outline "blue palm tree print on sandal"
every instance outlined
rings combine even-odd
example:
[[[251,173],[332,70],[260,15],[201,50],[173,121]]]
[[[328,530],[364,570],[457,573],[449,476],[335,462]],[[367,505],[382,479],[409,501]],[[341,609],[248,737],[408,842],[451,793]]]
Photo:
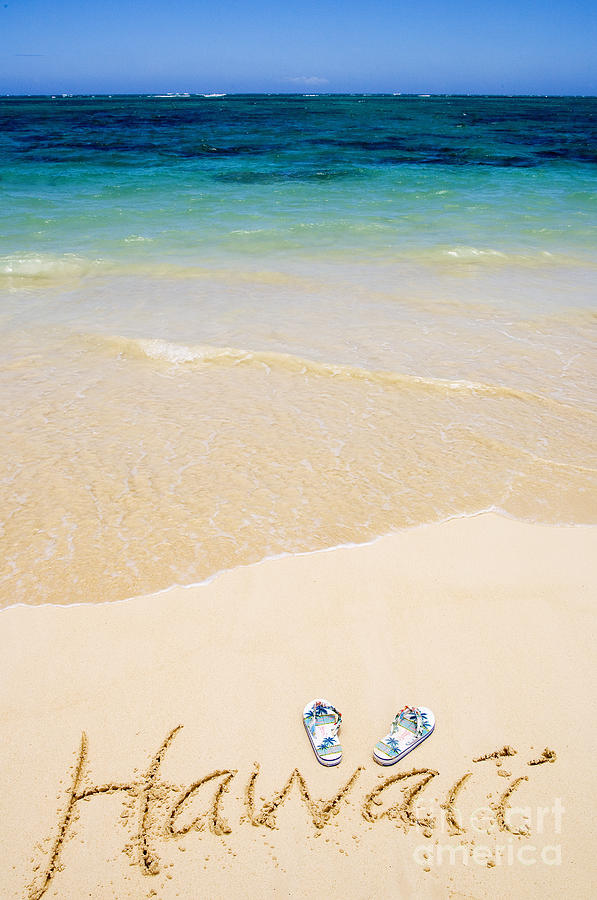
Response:
[[[304,708],[303,715],[303,722],[317,759],[322,765],[331,766],[336,765],[341,761],[342,749],[337,736],[341,722],[341,713],[331,704],[327,700],[319,699],[313,701]]]

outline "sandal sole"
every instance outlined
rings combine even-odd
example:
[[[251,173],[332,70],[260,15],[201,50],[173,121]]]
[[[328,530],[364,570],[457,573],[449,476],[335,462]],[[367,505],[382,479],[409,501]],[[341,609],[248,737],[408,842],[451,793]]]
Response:
[[[415,742],[395,757],[387,760],[383,760],[375,755],[375,753],[372,754],[374,761],[378,764],[384,766],[390,766],[395,764],[415,749],[432,734],[435,728],[435,723],[430,731]]]

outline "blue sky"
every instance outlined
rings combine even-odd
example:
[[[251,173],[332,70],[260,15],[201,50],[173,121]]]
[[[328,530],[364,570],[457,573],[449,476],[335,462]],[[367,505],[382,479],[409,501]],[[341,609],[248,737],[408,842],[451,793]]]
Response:
[[[304,0],[300,3],[269,0],[147,0],[138,3],[127,0],[0,0],[0,93],[227,92],[346,91],[597,94],[597,0],[519,0],[430,0],[424,3],[383,0]]]

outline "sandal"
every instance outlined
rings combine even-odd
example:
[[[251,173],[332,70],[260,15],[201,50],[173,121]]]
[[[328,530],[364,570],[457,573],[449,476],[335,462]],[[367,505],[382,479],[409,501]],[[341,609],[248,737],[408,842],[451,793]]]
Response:
[[[411,707],[405,706],[396,716],[392,724],[390,732],[381,740],[377,742],[373,750],[373,758],[380,765],[393,765],[414,749],[433,732],[435,725],[435,718],[433,712],[425,707]]]
[[[324,699],[318,699],[308,703],[303,712],[303,722],[318,761],[325,766],[335,766],[341,762],[342,754],[342,748],[337,737],[342,718],[341,714],[334,706]]]

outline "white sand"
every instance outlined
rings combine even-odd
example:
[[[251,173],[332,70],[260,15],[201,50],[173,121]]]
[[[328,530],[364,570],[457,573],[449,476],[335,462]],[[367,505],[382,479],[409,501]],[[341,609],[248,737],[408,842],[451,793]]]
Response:
[[[597,528],[552,528],[526,525],[488,515],[400,533],[367,546],[275,560],[224,574],[209,584],[115,604],[9,609],[0,614],[3,740],[1,750],[0,897],[96,898],[369,897],[593,897],[597,873],[595,862],[594,667]],[[435,734],[394,768],[381,769],[371,759],[372,746],[387,730],[396,711],[406,703],[431,706],[438,720]],[[296,786],[275,813],[276,829],[248,822],[245,796],[255,760],[261,766],[255,789],[255,817],[297,766],[314,798],[332,798],[360,765],[364,767],[323,828],[316,828]],[[305,702],[323,695],[343,711],[341,767],[326,770],[317,764],[300,719]],[[415,786],[417,775],[387,788],[369,808],[375,822],[362,817],[366,797],[382,780],[413,768],[438,771],[419,795],[419,816],[432,815],[435,827],[417,826],[415,802],[397,819],[382,814],[406,799],[400,788]],[[213,798],[225,774],[198,788],[180,805],[187,789],[214,770],[238,770],[219,797],[219,811],[231,831],[214,834]],[[511,806],[527,807],[531,833],[517,837],[524,814],[501,820],[494,810],[480,811],[515,784]],[[453,783],[470,771],[455,802],[465,833],[450,835],[442,806]],[[88,739],[76,793],[102,786],[115,789],[68,804],[83,731]],[[516,756],[476,763],[472,759],[508,745],[517,750]],[[557,753],[556,762],[529,766],[548,747]],[[155,756],[168,733],[183,724],[159,759]]]

